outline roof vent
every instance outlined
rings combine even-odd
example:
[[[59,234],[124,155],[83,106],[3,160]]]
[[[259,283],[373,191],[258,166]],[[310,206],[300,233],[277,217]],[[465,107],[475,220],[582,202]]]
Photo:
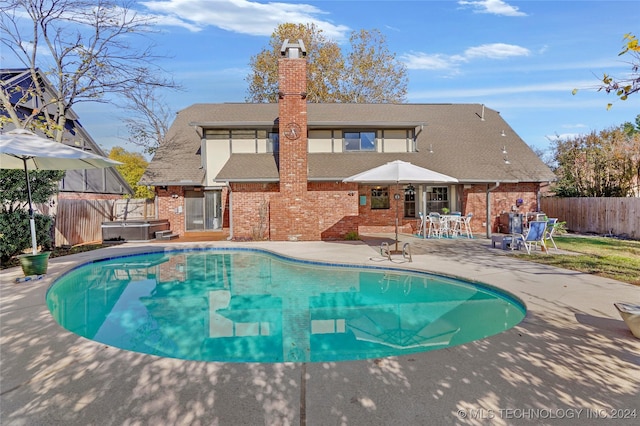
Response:
[[[303,41],[300,39],[298,39],[297,43],[289,42],[289,39],[285,39],[280,50],[281,56],[289,58],[294,59],[305,57],[307,53]]]

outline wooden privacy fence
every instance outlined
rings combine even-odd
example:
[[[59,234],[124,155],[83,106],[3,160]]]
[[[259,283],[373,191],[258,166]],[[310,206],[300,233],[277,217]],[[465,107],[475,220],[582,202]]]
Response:
[[[582,233],[590,233],[619,236],[634,239],[640,239],[640,198],[636,197],[617,198],[593,197],[562,198],[554,197],[542,197],[541,202],[541,209],[549,217],[556,217],[561,221],[566,222],[566,229],[573,232]]]
[[[83,244],[102,240],[102,222],[120,220],[128,220],[155,218],[155,205],[153,200],[139,199],[99,200],[68,199],[59,199],[55,219],[55,246]]]

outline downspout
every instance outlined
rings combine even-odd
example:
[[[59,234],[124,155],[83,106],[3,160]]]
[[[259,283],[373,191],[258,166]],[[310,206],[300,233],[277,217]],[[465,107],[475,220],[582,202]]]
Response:
[[[227,237],[227,241],[231,241],[233,238],[233,213],[232,202],[232,191],[229,183],[227,180],[226,185],[227,189],[228,187],[228,193],[229,215],[229,236]]]
[[[491,192],[498,188],[500,186],[500,182],[496,182],[494,186],[491,187],[487,186],[486,197],[486,237],[491,239],[492,232],[491,217],[492,219],[491,212]]]

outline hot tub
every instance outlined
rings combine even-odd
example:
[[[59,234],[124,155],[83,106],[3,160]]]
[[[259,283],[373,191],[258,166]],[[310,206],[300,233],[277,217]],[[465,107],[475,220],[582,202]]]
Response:
[[[165,219],[153,220],[130,220],[102,222],[102,238],[103,242],[123,241],[149,241],[155,239],[155,233],[159,231],[164,231],[170,229],[169,221]]]

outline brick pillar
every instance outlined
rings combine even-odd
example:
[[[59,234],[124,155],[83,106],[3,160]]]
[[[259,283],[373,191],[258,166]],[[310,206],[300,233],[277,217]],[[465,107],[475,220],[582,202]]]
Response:
[[[306,193],[307,187],[307,115],[306,92],[306,58],[296,58],[284,57],[279,60],[279,142],[280,191],[286,193],[290,192],[294,195]]]
[[[278,67],[279,89],[279,162],[280,194],[270,199],[270,235],[272,240],[319,240],[318,222],[315,204],[307,195],[308,168],[307,161],[307,113],[306,90],[306,63],[304,47],[301,43],[290,43],[286,40],[282,49],[283,58],[279,59]]]

